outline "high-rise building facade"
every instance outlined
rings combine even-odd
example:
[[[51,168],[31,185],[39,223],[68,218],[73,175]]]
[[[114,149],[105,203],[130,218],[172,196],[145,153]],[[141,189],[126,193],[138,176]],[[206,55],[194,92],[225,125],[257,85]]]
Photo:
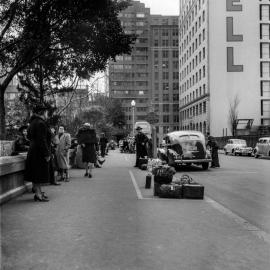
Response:
[[[119,98],[122,102],[122,106],[125,111],[128,129],[132,131],[132,112],[131,101],[136,100],[135,115],[135,121],[142,121],[148,119],[148,113],[155,111],[159,120],[156,124],[160,138],[163,134],[176,129],[179,127],[179,115],[178,111],[179,103],[179,91],[178,48],[178,16],[172,16],[150,15],[150,8],[146,8],[144,4],[138,1],[132,1],[132,5],[120,13],[119,18],[126,33],[131,34],[136,34],[138,37],[134,45],[131,55],[118,56],[115,62],[109,62],[109,90],[111,98]]]
[[[160,142],[165,133],[179,129],[179,63],[178,59],[179,57],[178,46],[179,42],[178,35],[178,16],[171,16],[151,15],[150,20],[150,47],[151,71],[150,76],[151,86],[150,107],[158,116],[158,122],[156,126],[158,137]]]
[[[244,119],[251,120],[255,126],[270,124],[270,60],[269,56],[270,48],[269,32],[270,28],[269,13],[270,2],[265,0],[246,1],[242,0],[180,0],[179,32],[180,36],[179,51],[179,69],[180,85],[179,89],[180,101],[180,128],[201,130],[205,133],[209,132],[214,136],[232,135],[232,124],[229,115],[237,119]]]
[[[150,72],[149,46],[150,30],[149,25],[150,9],[145,7],[146,6],[138,1],[134,1],[131,6],[124,10],[118,15],[126,34],[136,34],[138,37],[133,47],[131,55],[124,55],[116,57],[116,62],[109,62],[109,87],[110,97],[120,99],[122,102],[122,107],[126,115],[127,125],[127,129],[132,130],[132,114],[131,101],[136,100],[136,106],[135,121],[145,120],[148,112],[148,104],[150,92],[149,74]]]

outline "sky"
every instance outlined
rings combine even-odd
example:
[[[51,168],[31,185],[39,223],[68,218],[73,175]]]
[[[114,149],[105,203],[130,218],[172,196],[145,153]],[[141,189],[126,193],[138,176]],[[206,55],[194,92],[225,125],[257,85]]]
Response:
[[[143,3],[147,6],[145,7],[149,7],[150,9],[151,14],[168,15],[179,15],[179,0],[141,0],[139,1]]]

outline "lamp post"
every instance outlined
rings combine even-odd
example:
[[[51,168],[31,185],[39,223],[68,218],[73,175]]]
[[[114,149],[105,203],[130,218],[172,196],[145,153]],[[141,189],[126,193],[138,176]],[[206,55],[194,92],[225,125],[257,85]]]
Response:
[[[135,108],[136,104],[135,100],[133,100],[131,101],[132,113],[132,127],[133,125],[132,129],[133,137],[135,136],[135,129],[134,131],[135,126],[134,128],[135,122],[134,124],[135,120]]]

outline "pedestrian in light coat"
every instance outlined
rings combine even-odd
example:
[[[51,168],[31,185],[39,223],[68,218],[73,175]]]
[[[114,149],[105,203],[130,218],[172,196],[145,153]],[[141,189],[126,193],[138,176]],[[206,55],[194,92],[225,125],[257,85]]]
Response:
[[[58,130],[58,132],[57,137],[59,142],[57,146],[56,152],[57,162],[62,181],[68,181],[68,176],[69,178],[68,171],[69,166],[68,162],[69,158],[68,155],[68,151],[71,146],[71,137],[69,133],[66,133],[63,126],[60,126]]]

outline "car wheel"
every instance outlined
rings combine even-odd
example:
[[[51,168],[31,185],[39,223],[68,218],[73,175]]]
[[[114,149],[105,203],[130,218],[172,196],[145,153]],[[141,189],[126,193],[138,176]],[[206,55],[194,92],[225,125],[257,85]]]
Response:
[[[202,162],[202,166],[203,170],[207,170],[209,167],[209,163],[208,162],[204,162],[203,164]]]

